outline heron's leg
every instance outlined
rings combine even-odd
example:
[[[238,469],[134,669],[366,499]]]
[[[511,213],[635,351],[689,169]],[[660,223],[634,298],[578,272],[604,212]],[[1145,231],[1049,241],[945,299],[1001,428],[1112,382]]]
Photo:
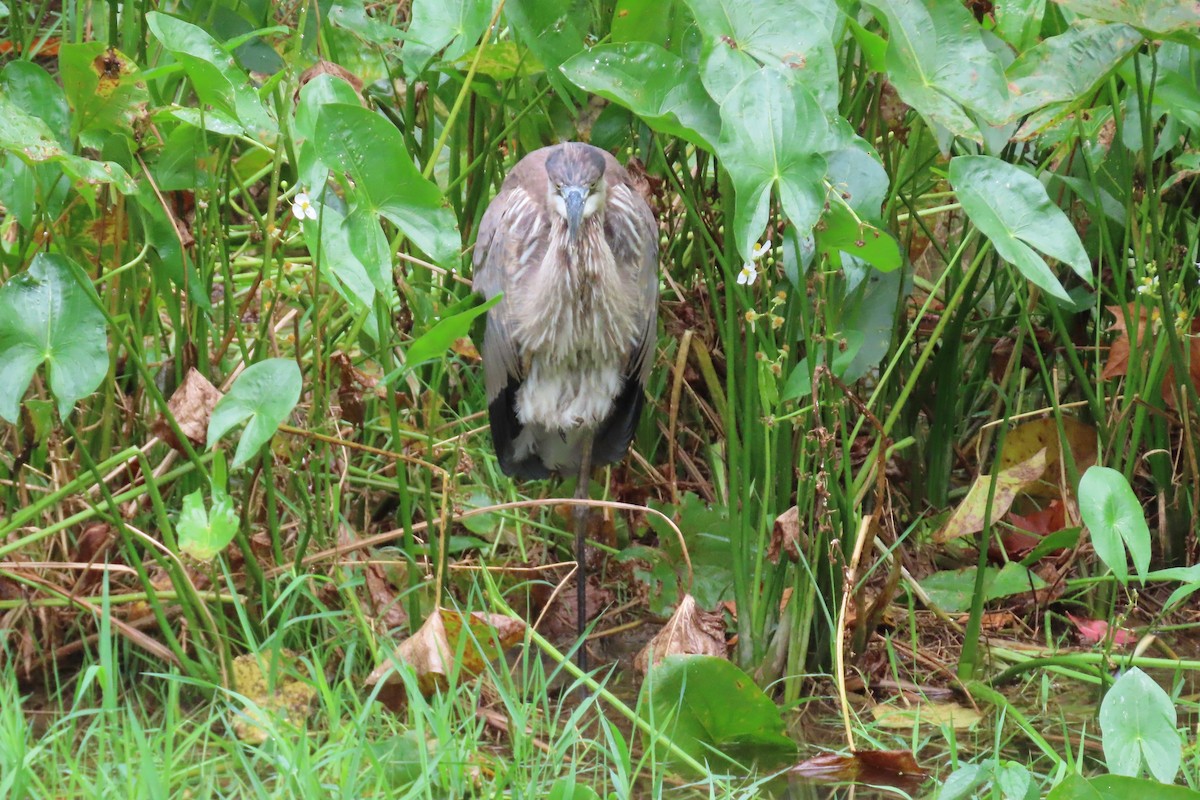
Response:
[[[586,594],[586,540],[587,524],[590,508],[582,504],[576,504],[573,510],[575,530],[575,548],[577,593],[577,635],[582,639],[587,623]],[[575,495],[575,500],[585,500],[589,498],[589,487],[591,472],[592,448],[592,435],[584,436],[579,473]],[[578,663],[582,670],[587,671],[586,641],[581,641],[578,652]]]

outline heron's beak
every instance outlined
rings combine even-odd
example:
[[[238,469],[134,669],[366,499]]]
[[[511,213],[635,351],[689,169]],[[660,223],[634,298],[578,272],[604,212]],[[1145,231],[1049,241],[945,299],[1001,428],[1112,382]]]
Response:
[[[579,228],[582,221],[584,208],[587,198],[588,191],[586,187],[578,186],[568,186],[561,191],[565,205],[568,228],[568,239],[572,244],[576,243]]]

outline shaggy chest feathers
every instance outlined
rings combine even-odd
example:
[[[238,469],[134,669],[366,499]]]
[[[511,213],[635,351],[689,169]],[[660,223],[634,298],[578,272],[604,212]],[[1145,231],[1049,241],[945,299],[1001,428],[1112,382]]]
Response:
[[[517,417],[525,425],[533,424],[560,431],[595,427],[607,417],[624,381],[624,372],[645,321],[640,316],[638,279],[634,272],[635,259],[614,257],[605,235],[603,210],[583,222],[575,248],[568,248],[566,225],[557,219],[550,224],[549,244],[541,261],[527,265],[526,291],[513,298],[518,306],[513,317],[521,322],[513,333],[525,380],[517,396]],[[555,254],[568,252],[565,267]]]

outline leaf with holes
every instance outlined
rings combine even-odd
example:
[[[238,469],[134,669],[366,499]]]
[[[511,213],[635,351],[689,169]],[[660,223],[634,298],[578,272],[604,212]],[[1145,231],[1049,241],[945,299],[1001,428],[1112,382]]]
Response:
[[[247,368],[235,381],[229,393],[217,403],[209,423],[207,444],[210,448],[231,429],[243,421],[248,421],[239,441],[232,466],[236,468],[251,458],[271,437],[298,402],[302,386],[301,372],[295,362],[289,359],[275,358],[257,363]]]
[[[90,284],[76,279],[85,273],[62,255],[39,253],[26,271],[13,277],[0,288],[0,416],[15,424],[18,419],[20,402],[38,366],[46,363],[50,388],[57,399],[60,417],[66,417],[77,400],[95,390],[107,374],[109,364],[105,319],[95,304],[94,291]]]

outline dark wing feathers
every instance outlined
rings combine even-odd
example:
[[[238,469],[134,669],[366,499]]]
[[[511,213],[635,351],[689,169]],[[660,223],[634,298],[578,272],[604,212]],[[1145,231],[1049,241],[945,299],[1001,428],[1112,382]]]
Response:
[[[546,189],[545,162],[550,147],[532,153],[515,166],[481,219],[473,259],[475,289],[487,298],[506,290],[508,281],[528,243],[517,232],[540,235],[543,225],[516,224],[513,209],[522,205],[542,211]],[[625,367],[623,384],[609,417],[597,428],[592,460],[596,465],[620,461],[627,451],[644,403],[644,388],[653,362],[657,330],[658,246],[657,226],[652,213],[644,202],[633,202],[639,235],[651,245],[641,255],[635,274],[641,285],[645,319]],[[503,303],[488,312],[483,351],[491,430],[500,465],[505,474],[524,479],[549,477],[551,473],[536,452],[517,460],[515,443],[523,428],[516,415],[516,395],[524,379]],[[605,153],[607,180],[611,191],[628,192],[640,200],[623,167],[609,154]],[[627,263],[638,260],[636,252],[614,253]]]

